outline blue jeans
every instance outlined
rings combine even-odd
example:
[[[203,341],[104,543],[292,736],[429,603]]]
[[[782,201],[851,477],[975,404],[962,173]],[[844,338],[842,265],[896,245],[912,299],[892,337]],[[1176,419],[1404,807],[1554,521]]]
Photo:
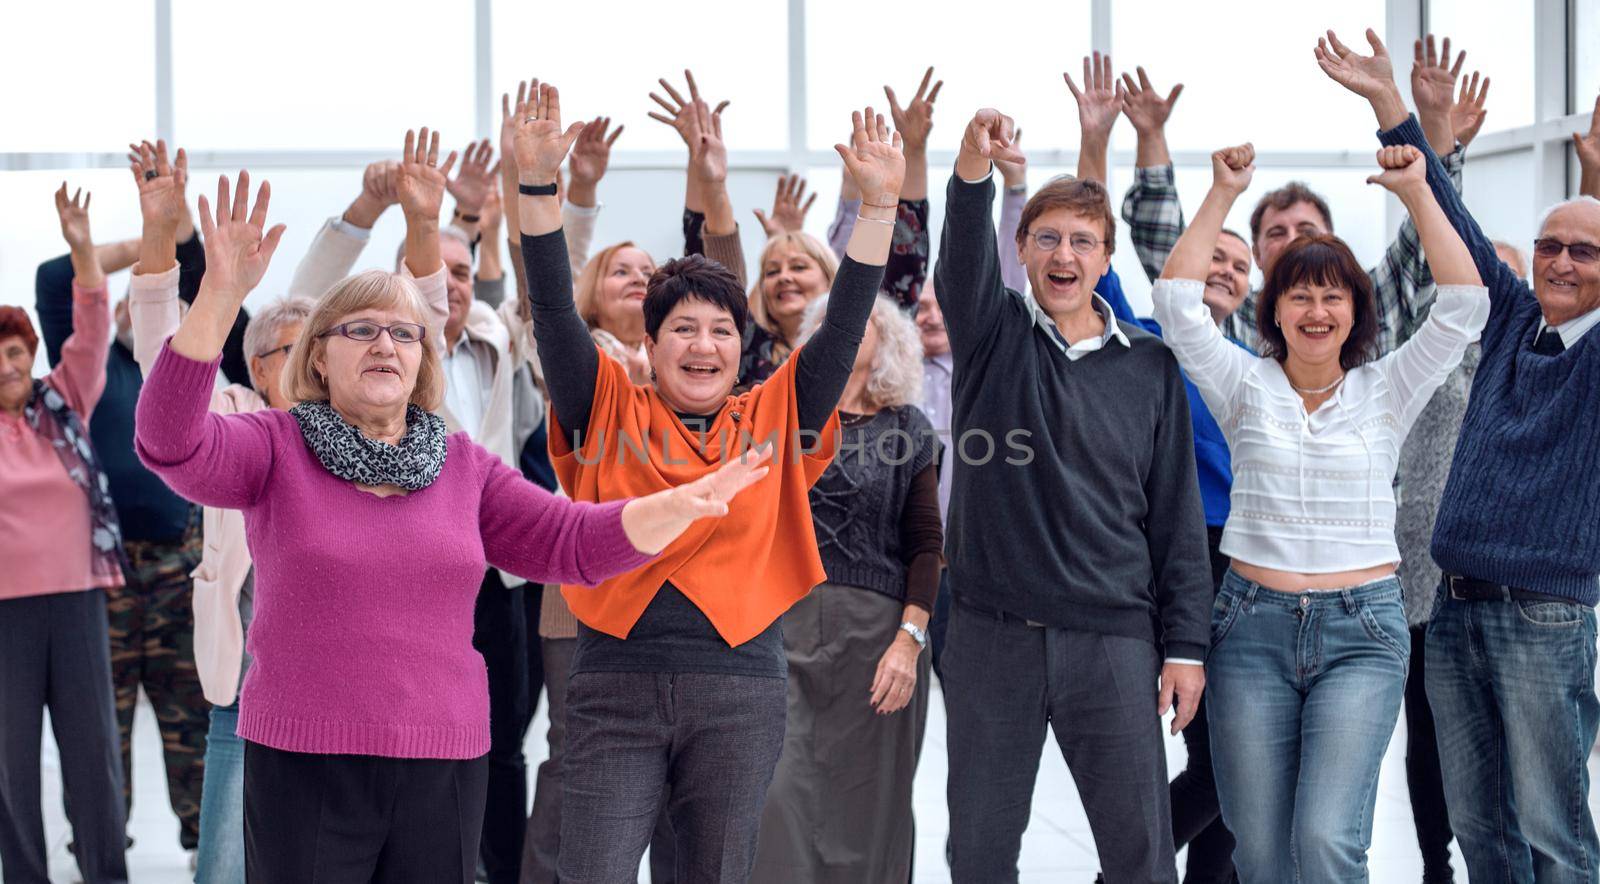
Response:
[[[226,707],[212,707],[204,760],[205,768],[199,826],[196,884],[242,884],[245,880],[243,780],[244,776],[244,743],[237,735],[238,706],[236,702]]]
[[[1450,598],[1441,588],[1428,629],[1426,687],[1434,714],[1449,817],[1473,884],[1533,881],[1548,884],[1600,881],[1600,845],[1588,804],[1589,778],[1586,763],[1600,719],[1594,680],[1596,660],[1596,615],[1592,608],[1576,604],[1511,600],[1465,601]]]
[[[1214,766],[1222,817],[1237,840],[1233,861],[1243,884],[1367,881],[1366,863],[1380,766],[1400,712],[1409,658],[1410,640],[1397,579],[1391,578],[1347,589],[1299,593],[1277,592],[1228,571],[1214,606],[1206,694]]]

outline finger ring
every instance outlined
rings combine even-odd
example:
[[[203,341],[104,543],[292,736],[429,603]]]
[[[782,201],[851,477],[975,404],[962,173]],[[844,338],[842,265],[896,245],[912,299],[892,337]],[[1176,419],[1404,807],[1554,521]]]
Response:
[[[144,171],[143,176],[146,181],[151,180],[157,177],[157,173],[156,171],[148,169]]]
[[[524,118],[524,123],[529,123],[537,121],[537,117],[533,116],[529,116]]]

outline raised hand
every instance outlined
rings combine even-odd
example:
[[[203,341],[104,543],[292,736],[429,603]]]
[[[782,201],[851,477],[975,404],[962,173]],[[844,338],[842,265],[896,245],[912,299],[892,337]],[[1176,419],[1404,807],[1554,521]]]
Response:
[[[1027,163],[1025,157],[1019,160],[1001,159],[995,159],[994,164],[1001,173],[1004,184],[1009,188],[1025,185]],[[1022,157],[1020,142],[1023,132],[1019,127],[1013,135],[1011,143],[1013,149],[1017,156]]]
[[[498,238],[503,218],[503,206],[501,194],[498,188],[490,188],[480,212],[480,220],[478,224],[478,229],[482,235],[483,241],[490,248],[498,249]]]
[[[1373,50],[1373,55],[1364,56],[1342,43],[1330,29],[1324,38],[1320,38],[1314,53],[1320,68],[1332,79],[1351,91],[1371,100],[1381,96],[1394,87],[1392,61],[1384,45],[1371,28],[1366,30],[1366,37]]]
[[[452,151],[441,166],[438,162],[439,152],[439,134],[422,126],[420,133],[408,129],[401,160],[396,170],[396,192],[399,203],[408,220],[437,220],[448,183],[448,175],[457,158],[456,152]]]
[[[891,133],[881,114],[876,114],[870,106],[863,112],[852,112],[853,129],[850,148],[840,143],[835,146],[862,195],[864,204],[881,208],[896,208],[906,168],[900,133]]]
[[[930,85],[934,70],[931,65],[926,71],[910,104],[903,108],[899,104],[894,90],[888,84],[883,87],[888,100],[894,129],[902,135],[905,152],[909,154],[925,151],[929,135],[933,124],[932,119],[934,104],[943,84],[942,79]]]
[[[1123,110],[1136,132],[1142,135],[1154,134],[1162,131],[1184,86],[1180,83],[1174,85],[1165,98],[1154,88],[1143,67],[1136,67],[1137,83],[1127,72],[1121,75],[1124,94]]]
[[[530,81],[519,81],[514,105],[508,93],[502,93],[502,120],[499,137],[502,162],[515,161],[515,134],[522,120],[533,113],[537,97],[539,80],[535,78]]]
[[[699,134],[696,144],[690,149],[689,173],[704,183],[721,184],[727,180],[727,157],[726,146],[722,136],[722,120],[720,109],[714,113],[704,100],[695,98],[691,106],[697,119],[696,128]]]
[[[1235,196],[1243,193],[1249,186],[1254,170],[1253,162],[1255,153],[1252,143],[1222,149],[1212,153],[1212,163],[1214,179],[1213,187],[1228,192]]]
[[[1465,51],[1456,54],[1452,63],[1450,37],[1444,37],[1441,49],[1436,50],[1434,34],[1427,34],[1425,40],[1420,39],[1414,42],[1414,59],[1411,77],[1412,94],[1419,115],[1432,114],[1443,117],[1449,114],[1455,98],[1455,86],[1464,62]]]
[[[1095,51],[1091,57],[1085,57],[1083,61],[1084,86],[1081,90],[1065,71],[1062,76],[1078,105],[1080,124],[1084,136],[1102,140],[1107,139],[1117,117],[1123,111],[1124,99],[1123,85],[1112,72],[1111,57]]]
[[[486,137],[476,144],[469,143],[461,154],[461,163],[454,178],[448,180],[446,187],[461,213],[469,215],[479,214],[498,173],[498,165],[491,167],[490,162],[495,151]]]
[[[990,162],[1007,161],[1021,163],[1026,162],[1026,158],[1014,144],[1016,130],[1014,120],[992,108],[983,108],[977,112],[964,131],[957,159],[958,172],[965,178],[972,179],[982,176]],[[983,168],[975,168],[981,160]],[[970,167],[962,171],[964,165]]]
[[[531,112],[520,121],[514,139],[514,152],[518,168],[519,180],[523,183],[544,185],[555,182],[561,166],[585,125],[581,120],[563,130],[562,126],[559,90],[549,83],[539,83],[534,98]]]
[[[364,169],[362,196],[380,210],[399,203],[398,178],[400,163],[394,160],[382,160],[371,163]]]
[[[807,198],[806,191],[806,181],[797,174],[778,178],[772,211],[770,217],[759,208],[754,209],[754,213],[769,238],[785,232],[797,232],[802,230],[805,217],[816,199],[815,191]]]
[[[1455,141],[1464,147],[1472,141],[1480,131],[1486,117],[1485,103],[1491,79],[1484,76],[1480,85],[1479,72],[1474,71],[1470,78],[1462,81],[1459,95],[1450,110],[1450,121]]]
[[[188,178],[187,154],[180,148],[173,162],[169,162],[168,149],[163,139],[153,145],[147,141],[137,144],[130,143],[128,156],[130,167],[138,188],[142,221],[147,228],[158,229],[173,237],[188,217],[185,190]]]
[[[692,156],[700,143],[702,131],[706,126],[701,114],[697,112],[696,105],[703,103],[695,80],[691,71],[686,69],[684,73],[691,98],[685,99],[664,77],[657,80],[670,99],[651,91],[650,97],[666,111],[667,116],[653,111],[647,113],[651,118],[673,127],[684,142]],[[720,115],[730,102],[724,99],[710,113],[710,118],[720,121]]]
[[[1590,128],[1587,133],[1573,133],[1574,147],[1584,174],[1600,172],[1600,97],[1596,97]]]
[[[67,193],[67,184],[64,180],[61,186],[55,193],[54,197],[62,234],[70,249],[75,252],[86,251],[93,252],[93,243],[89,222],[88,210],[92,194],[85,194],[81,188],[76,189],[69,200]]]
[[[597,185],[607,171],[611,149],[625,127],[621,124],[607,134],[611,121],[610,117],[598,117],[584,125],[574,145],[568,162],[573,187]]]
[[[1404,191],[1418,187],[1427,189],[1426,162],[1423,153],[1411,144],[1380,147],[1377,153],[1377,163],[1382,171],[1365,179],[1370,184],[1378,184],[1396,195],[1401,195]]]
[[[249,206],[249,173],[241,170],[231,197],[227,176],[218,176],[215,215],[204,194],[199,197],[199,214],[206,258],[206,268],[202,289],[224,296],[235,309],[260,282],[285,229],[283,223],[266,230],[267,213],[270,201],[270,184],[263,180],[257,193],[255,205]]]

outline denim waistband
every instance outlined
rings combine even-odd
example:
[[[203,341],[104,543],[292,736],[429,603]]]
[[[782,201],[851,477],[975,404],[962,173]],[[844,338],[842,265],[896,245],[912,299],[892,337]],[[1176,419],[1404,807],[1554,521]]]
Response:
[[[1397,601],[1401,600],[1401,584],[1397,576],[1388,576],[1354,586],[1328,590],[1310,590],[1302,592],[1282,592],[1244,578],[1230,568],[1222,581],[1221,591],[1238,594],[1253,602],[1279,605],[1290,608],[1303,608],[1340,605],[1351,608],[1361,603],[1393,599]]]

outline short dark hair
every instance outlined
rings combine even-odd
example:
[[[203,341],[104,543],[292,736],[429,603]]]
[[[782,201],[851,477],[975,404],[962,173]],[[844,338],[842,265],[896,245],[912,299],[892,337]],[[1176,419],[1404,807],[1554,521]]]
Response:
[[[1044,213],[1064,208],[1074,214],[1101,222],[1104,229],[1104,245],[1108,256],[1114,251],[1116,222],[1107,191],[1101,183],[1092,179],[1071,177],[1063,175],[1048,182],[1030,197],[1022,212],[1016,234],[1016,240],[1019,246],[1025,243],[1033,223]]]
[[[668,261],[656,269],[648,281],[643,307],[646,334],[653,340],[667,317],[678,304],[687,298],[703,301],[728,313],[742,334],[747,323],[748,309],[746,295],[735,275],[720,263],[697,254]]]
[[[1375,359],[1379,332],[1375,295],[1371,280],[1345,242],[1334,236],[1302,236],[1292,241],[1275,261],[1267,274],[1257,305],[1257,321],[1262,355],[1282,362],[1287,356],[1287,344],[1282,330],[1276,323],[1276,302],[1284,292],[1298,285],[1313,284],[1341,287],[1350,292],[1354,313],[1353,327],[1340,352],[1340,365],[1347,371]]]
[[[31,354],[37,352],[38,337],[30,318],[23,308],[14,306],[0,306],[0,339],[16,336],[21,338],[24,345]]]
[[[1251,246],[1259,239],[1263,215],[1269,208],[1280,211],[1302,202],[1311,204],[1321,214],[1327,233],[1332,234],[1334,230],[1330,209],[1325,200],[1301,181],[1292,181],[1281,187],[1265,194],[1254,208],[1250,217]]]

